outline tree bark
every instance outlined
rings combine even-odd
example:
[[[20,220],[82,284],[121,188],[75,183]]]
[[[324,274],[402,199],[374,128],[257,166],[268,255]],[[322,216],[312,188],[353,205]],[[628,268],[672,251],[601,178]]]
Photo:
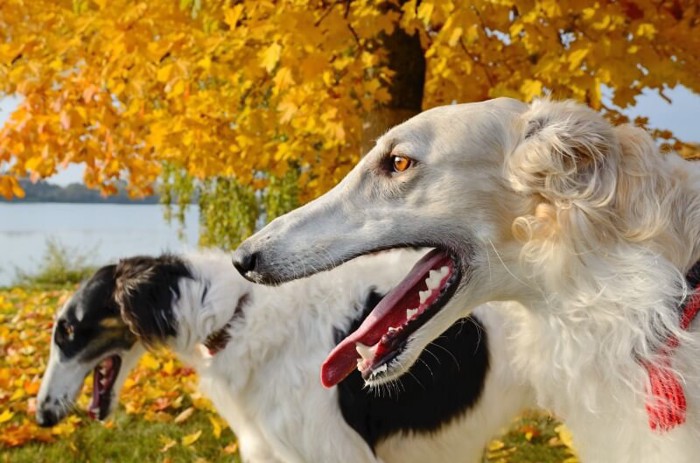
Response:
[[[421,111],[425,83],[426,63],[418,33],[410,36],[402,29],[397,26],[392,34],[381,37],[381,45],[388,51],[388,63],[391,70],[395,72],[389,91],[392,97],[390,103],[373,111],[365,119],[363,125],[361,149],[363,155],[374,146],[376,139],[392,127],[408,119]]]

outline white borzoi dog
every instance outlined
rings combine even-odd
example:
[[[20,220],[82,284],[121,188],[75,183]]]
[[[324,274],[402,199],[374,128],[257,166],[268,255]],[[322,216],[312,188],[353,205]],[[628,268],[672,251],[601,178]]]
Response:
[[[673,154],[661,155],[648,133],[631,126],[613,127],[592,110],[572,102],[537,101],[530,105],[509,99],[498,99],[486,102],[431,109],[390,130],[341,183],[321,198],[276,220],[248,240],[234,253],[234,264],[247,278],[264,283],[279,283],[327,269],[374,250],[416,245],[436,248],[378,306],[364,324],[336,348],[323,365],[323,379],[328,386],[338,381],[351,363],[362,357],[359,367],[371,384],[401,376],[433,338],[453,322],[486,301],[516,300],[529,309],[515,312],[512,318],[519,326],[512,345],[517,369],[531,380],[541,406],[558,414],[570,427],[584,463],[688,463],[700,461],[700,323],[691,321],[699,306],[692,296],[700,250],[700,166]]]
[[[129,258],[101,269],[77,291],[57,316],[48,365],[39,393],[37,421],[48,427],[62,419],[70,410],[87,374],[94,369],[94,387],[90,411],[96,417],[104,420],[113,409],[124,379],[148,345],[165,344],[199,372],[202,388],[238,436],[242,457],[250,462],[477,462],[485,444],[525,407],[535,402],[530,389],[514,377],[503,348],[504,326],[492,310],[458,322],[444,332],[403,380],[384,390],[368,390],[357,372],[331,390],[322,387],[317,370],[328,351],[358,326],[385,293],[399,281],[421,255],[414,250],[370,255],[345,267],[273,289],[248,282],[232,268],[229,255],[221,253]]]

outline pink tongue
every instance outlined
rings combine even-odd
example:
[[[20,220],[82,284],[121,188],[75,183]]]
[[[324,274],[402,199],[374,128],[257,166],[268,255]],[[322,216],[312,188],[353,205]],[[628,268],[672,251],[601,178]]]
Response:
[[[450,262],[450,257],[442,251],[435,249],[424,256],[401,282],[382,299],[357,330],[346,338],[331,352],[322,365],[321,370],[321,381],[324,386],[329,388],[337,384],[350,374],[357,367],[357,361],[360,357],[354,345],[359,342],[367,346],[372,346],[379,342],[383,335],[387,333],[389,327],[404,325],[406,318],[406,310],[414,307],[407,304],[398,304],[408,296],[414,296],[417,307],[418,297],[417,288],[414,295],[409,292],[425,280],[430,270],[446,265]]]

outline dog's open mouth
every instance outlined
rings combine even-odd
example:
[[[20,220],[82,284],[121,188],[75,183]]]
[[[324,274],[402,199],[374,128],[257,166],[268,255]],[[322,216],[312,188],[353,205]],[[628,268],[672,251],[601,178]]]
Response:
[[[88,409],[88,413],[91,418],[102,420],[106,419],[109,413],[112,399],[112,391],[121,366],[121,358],[117,355],[113,355],[101,361],[95,368],[93,372],[93,389],[92,398]]]
[[[423,257],[400,283],[382,299],[357,330],[342,341],[329,355],[322,365],[321,380],[324,387],[332,387],[341,381],[355,369],[359,369],[364,379],[373,378],[386,372],[389,364],[405,349],[407,339],[437,313],[455,293],[460,279],[460,271],[455,258],[442,249],[435,249]]]

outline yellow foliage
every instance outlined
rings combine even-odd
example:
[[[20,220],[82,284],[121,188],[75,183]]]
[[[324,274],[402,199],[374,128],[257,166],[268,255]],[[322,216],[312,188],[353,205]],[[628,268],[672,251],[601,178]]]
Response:
[[[127,178],[132,195],[148,193],[165,163],[181,168],[197,179],[227,174],[246,186],[253,186],[260,171],[284,175],[290,161],[302,171],[300,191],[303,200],[327,191],[358,159],[363,117],[389,100],[392,75],[381,37],[397,28],[419,34],[428,66],[424,90],[424,107],[507,95],[529,100],[546,92],[556,98],[576,98],[619,119],[614,108],[606,108],[600,96],[603,84],[612,89],[618,107],[631,106],[642,90],[680,84],[700,93],[700,35],[693,20],[700,14],[698,3],[692,0],[596,2],[585,0],[438,0],[322,2],[308,0],[161,2],[104,1],[6,0],[0,9],[0,96],[18,95],[22,104],[0,131],[0,194],[6,197],[22,196],[17,177],[46,178],[68,163],[86,163],[85,182],[109,194],[116,179]],[[333,118],[326,115],[329,108],[338,110]]]

